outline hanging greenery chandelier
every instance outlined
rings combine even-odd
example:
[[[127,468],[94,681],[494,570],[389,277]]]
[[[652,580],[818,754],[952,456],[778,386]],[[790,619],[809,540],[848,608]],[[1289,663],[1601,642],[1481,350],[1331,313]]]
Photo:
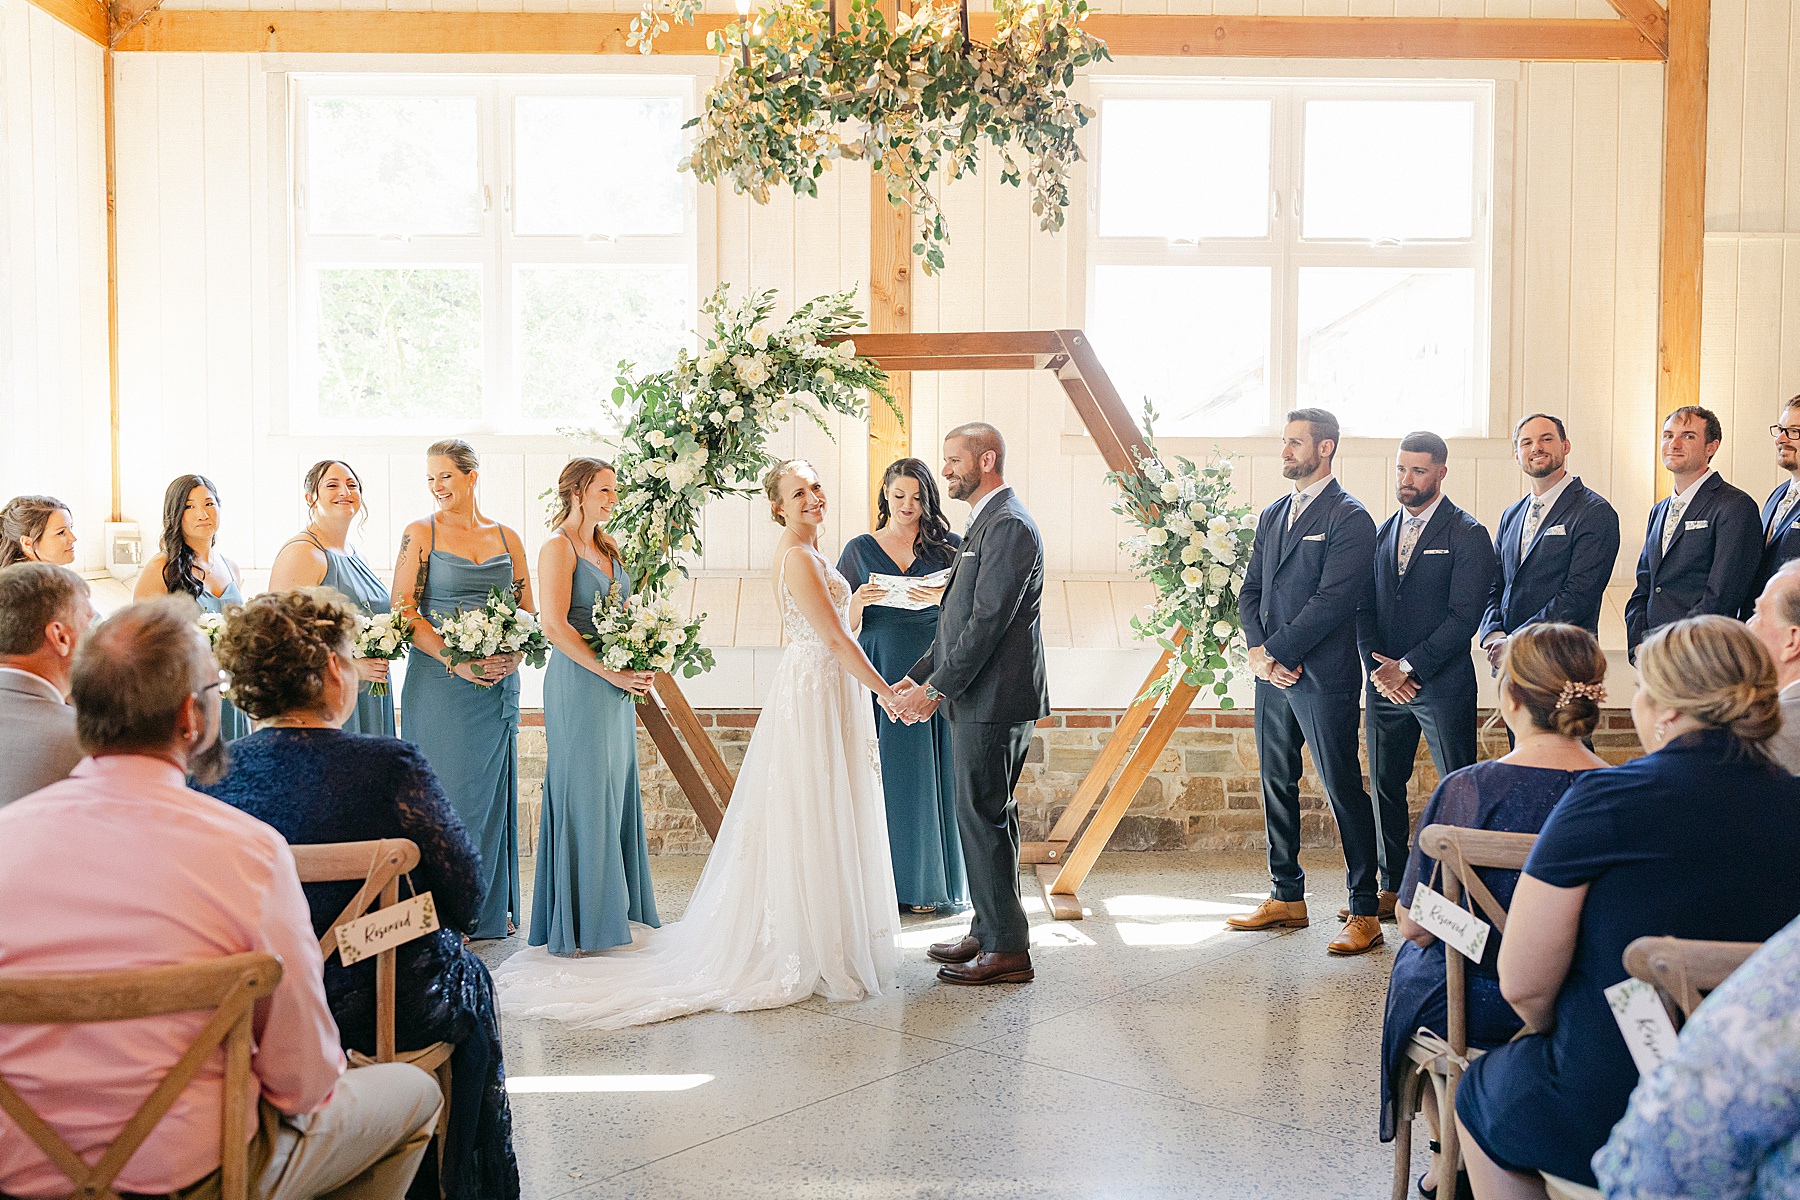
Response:
[[[995,0],[995,34],[988,44],[970,39],[967,1],[924,0],[890,26],[876,0],[850,0],[847,19],[839,25],[836,0],[780,0],[752,18],[746,0],[738,0],[739,21],[708,36],[708,45],[733,65],[705,97],[695,145],[681,166],[709,184],[728,177],[738,191],[766,204],[773,186],[788,185],[796,194],[817,195],[817,180],[836,159],[866,161],[880,178],[891,203],[910,206],[919,218],[913,251],[929,275],[943,267],[948,230],[932,183],[941,171],[951,182],[975,171],[984,142],[998,151],[1003,182],[1030,187],[1032,211],[1044,231],[1061,229],[1069,197],[1068,172],[1083,157],[1076,136],[1093,114],[1068,94],[1079,68],[1109,57],[1105,45],[1085,30],[1089,0]],[[692,23],[701,0],[652,0],[632,24],[630,42],[646,53],[671,20]]]

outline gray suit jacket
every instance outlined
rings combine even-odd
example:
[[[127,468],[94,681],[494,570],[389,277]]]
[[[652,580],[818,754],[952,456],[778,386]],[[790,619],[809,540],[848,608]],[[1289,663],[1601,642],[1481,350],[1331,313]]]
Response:
[[[84,756],[77,741],[75,713],[52,684],[32,674],[11,669],[0,669],[0,806],[65,778]]]
[[[1784,688],[1780,695],[1780,705],[1783,722],[1781,729],[1766,745],[1768,752],[1780,766],[1791,774],[1800,775],[1800,682]]]

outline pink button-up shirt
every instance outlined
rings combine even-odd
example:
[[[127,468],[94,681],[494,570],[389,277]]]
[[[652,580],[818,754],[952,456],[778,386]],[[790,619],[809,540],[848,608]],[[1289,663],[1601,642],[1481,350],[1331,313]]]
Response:
[[[167,761],[146,756],[109,756],[83,761],[69,777],[0,809],[0,975],[28,975],[146,968],[258,951],[280,956],[286,970],[277,990],[256,1007],[253,1069],[263,1096],[286,1114],[310,1113],[328,1100],[345,1063],[323,988],[321,956],[293,861],[283,837],[266,824],[185,786],[181,772]],[[0,1026],[0,1075],[89,1163],[95,1160],[205,1024],[207,1013],[185,1013],[125,1022],[48,1027]],[[223,1049],[214,1054],[118,1176],[115,1189],[160,1194],[187,1185],[218,1168]],[[22,1197],[65,1196],[72,1185],[8,1119],[0,1115],[0,1192]]]

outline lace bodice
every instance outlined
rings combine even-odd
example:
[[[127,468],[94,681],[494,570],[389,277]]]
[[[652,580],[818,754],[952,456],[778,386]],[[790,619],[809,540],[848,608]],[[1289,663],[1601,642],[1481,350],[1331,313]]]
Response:
[[[807,619],[785,584],[785,571],[788,559],[795,550],[812,553],[799,546],[790,548],[783,560],[779,572],[778,585],[784,628],[790,644],[826,650],[823,640]],[[840,618],[847,623],[850,599],[852,590],[848,582],[830,562],[819,556],[818,560],[825,570],[829,593]]]

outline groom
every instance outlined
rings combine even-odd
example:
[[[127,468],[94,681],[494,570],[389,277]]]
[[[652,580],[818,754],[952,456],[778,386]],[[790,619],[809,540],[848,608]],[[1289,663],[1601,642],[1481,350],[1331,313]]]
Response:
[[[1043,578],[1043,548],[1038,528],[1003,477],[1005,445],[997,428],[974,421],[954,428],[944,439],[944,474],[950,496],[972,504],[970,519],[944,595],[934,644],[901,682],[897,716],[911,723],[928,719],[942,703],[950,726],[955,775],[957,817],[974,911],[971,933],[957,942],[931,945],[927,953],[942,964],[937,977],[951,984],[978,985],[1033,980],[1027,919],[1019,895],[1019,827],[1013,793],[1029,748],[1035,723],[1050,712],[1039,618]]]

